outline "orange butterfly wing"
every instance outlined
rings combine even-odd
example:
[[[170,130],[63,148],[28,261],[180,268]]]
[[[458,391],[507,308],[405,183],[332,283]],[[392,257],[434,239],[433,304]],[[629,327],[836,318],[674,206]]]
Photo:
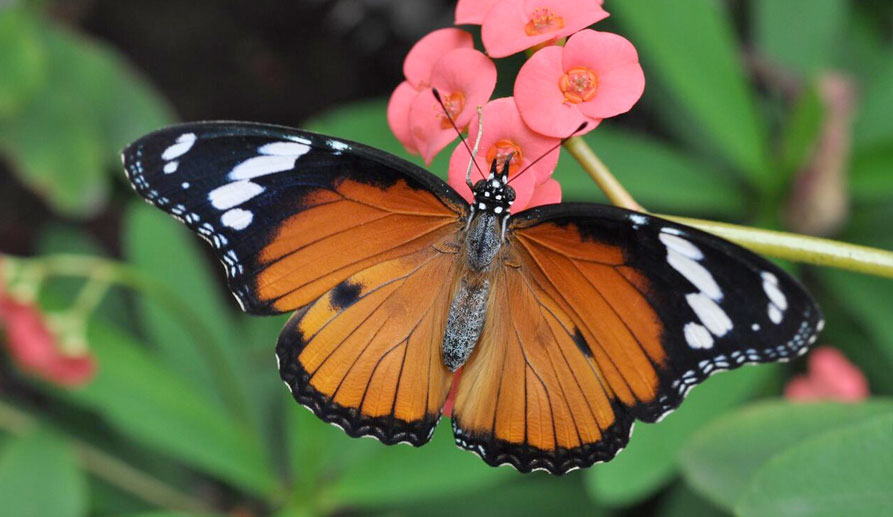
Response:
[[[716,237],[657,218],[599,205],[564,204],[537,208],[512,216],[499,265],[494,267],[487,317],[482,337],[460,376],[453,413],[457,444],[476,452],[492,465],[509,463],[524,472],[540,468],[557,474],[610,459],[626,445],[635,418],[653,423],[678,406],[690,388],[713,373],[750,363],[784,360],[804,352],[822,325],[820,312],[806,292],[790,277],[764,259]]]

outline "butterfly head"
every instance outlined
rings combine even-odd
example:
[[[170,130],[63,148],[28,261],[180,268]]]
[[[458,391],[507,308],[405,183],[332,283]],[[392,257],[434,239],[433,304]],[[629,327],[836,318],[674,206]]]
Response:
[[[480,180],[475,184],[473,189],[475,210],[484,211],[503,216],[508,214],[515,199],[515,191],[508,183],[509,165],[511,161],[511,155],[505,161],[502,170],[498,170],[497,160],[493,160],[488,178]]]

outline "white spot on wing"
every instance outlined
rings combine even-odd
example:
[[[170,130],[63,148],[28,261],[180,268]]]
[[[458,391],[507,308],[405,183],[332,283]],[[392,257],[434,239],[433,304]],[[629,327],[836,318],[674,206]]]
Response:
[[[714,341],[710,333],[704,326],[693,322],[688,322],[684,328],[684,334],[689,347],[697,349],[707,349],[712,348]]]
[[[221,221],[224,225],[237,230],[242,230],[251,224],[253,217],[252,212],[238,208],[232,208],[224,213],[221,217]]]
[[[708,330],[717,337],[721,337],[733,328],[733,324],[721,307],[708,297],[702,293],[691,293],[686,296],[686,300],[699,319]]]
[[[701,260],[703,255],[699,248],[687,240],[679,236],[668,233],[666,227],[659,236],[659,238],[664,245],[670,250],[674,250],[684,256],[694,260]],[[642,215],[638,217],[642,217],[643,222],[639,224],[644,224],[645,219]],[[630,219],[634,218],[631,214]]]
[[[768,298],[779,310],[784,311],[787,309],[788,305],[786,298],[778,287],[777,282],[773,282],[767,278],[766,273],[763,274],[763,288]]]
[[[327,145],[332,149],[338,151],[342,151],[347,150],[351,147],[346,143],[334,140],[328,140]]]
[[[255,183],[246,180],[242,180],[226,184],[215,189],[208,194],[208,198],[214,207],[221,210],[226,210],[239,205],[251,199],[264,191],[263,187]]]
[[[179,163],[178,161],[171,161],[167,163],[166,163],[163,168],[163,172],[167,174],[171,174],[175,172],[177,170]]]
[[[229,178],[233,180],[240,180],[251,179],[292,169],[294,167],[297,157],[292,155],[264,155],[251,158],[238,164],[229,174]]]
[[[772,303],[768,303],[768,315],[770,320],[775,324],[780,324],[783,318],[782,311]]]
[[[258,150],[260,154],[278,156],[290,156],[297,158],[304,155],[310,150],[310,146],[305,144],[292,142],[274,142],[263,146]]]
[[[680,253],[674,248],[668,248],[667,260],[670,265],[681,274],[700,291],[710,297],[711,299],[719,301],[723,298],[722,291],[708,270],[699,263]]]
[[[627,217],[635,224],[639,225],[643,225],[647,224],[648,220],[647,219],[644,215],[638,214],[631,214]]]
[[[187,133],[180,136],[173,145],[169,146],[162,154],[162,159],[166,161],[172,160],[188,152],[194,144],[197,138],[194,133]]]

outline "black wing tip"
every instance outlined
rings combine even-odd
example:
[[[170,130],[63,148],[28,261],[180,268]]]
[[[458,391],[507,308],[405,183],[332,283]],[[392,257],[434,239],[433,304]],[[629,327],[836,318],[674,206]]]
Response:
[[[495,438],[491,434],[481,435],[464,431],[455,415],[452,422],[456,445],[475,453],[491,466],[510,465],[523,474],[541,470],[553,475],[561,476],[575,470],[612,460],[628,443],[632,433],[634,419],[622,409],[615,406],[616,421],[604,432],[601,440],[574,448],[559,447],[553,450],[545,450],[525,444],[516,444]]]
[[[365,436],[374,437],[386,445],[405,443],[418,447],[430,441],[440,417],[440,413],[427,415],[420,420],[408,422],[392,416],[382,417],[372,417],[361,414],[356,408],[344,407],[318,391],[309,383],[310,375],[296,359],[303,347],[303,338],[296,326],[302,313],[298,312],[288,322],[282,332],[277,343],[276,352],[281,377],[297,402],[310,410],[323,421],[337,426],[350,436],[355,438]]]

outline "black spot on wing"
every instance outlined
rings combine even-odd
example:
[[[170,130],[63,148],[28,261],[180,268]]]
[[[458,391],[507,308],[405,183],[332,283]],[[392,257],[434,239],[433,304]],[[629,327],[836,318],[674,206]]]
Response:
[[[572,338],[574,342],[582,353],[588,358],[590,358],[593,356],[592,352],[590,348],[583,337],[580,330],[577,328],[574,329],[574,334]]]
[[[340,283],[331,291],[330,298],[330,305],[332,309],[339,310],[343,309],[351,305],[360,297],[363,285],[356,283],[351,283],[348,279]]]

